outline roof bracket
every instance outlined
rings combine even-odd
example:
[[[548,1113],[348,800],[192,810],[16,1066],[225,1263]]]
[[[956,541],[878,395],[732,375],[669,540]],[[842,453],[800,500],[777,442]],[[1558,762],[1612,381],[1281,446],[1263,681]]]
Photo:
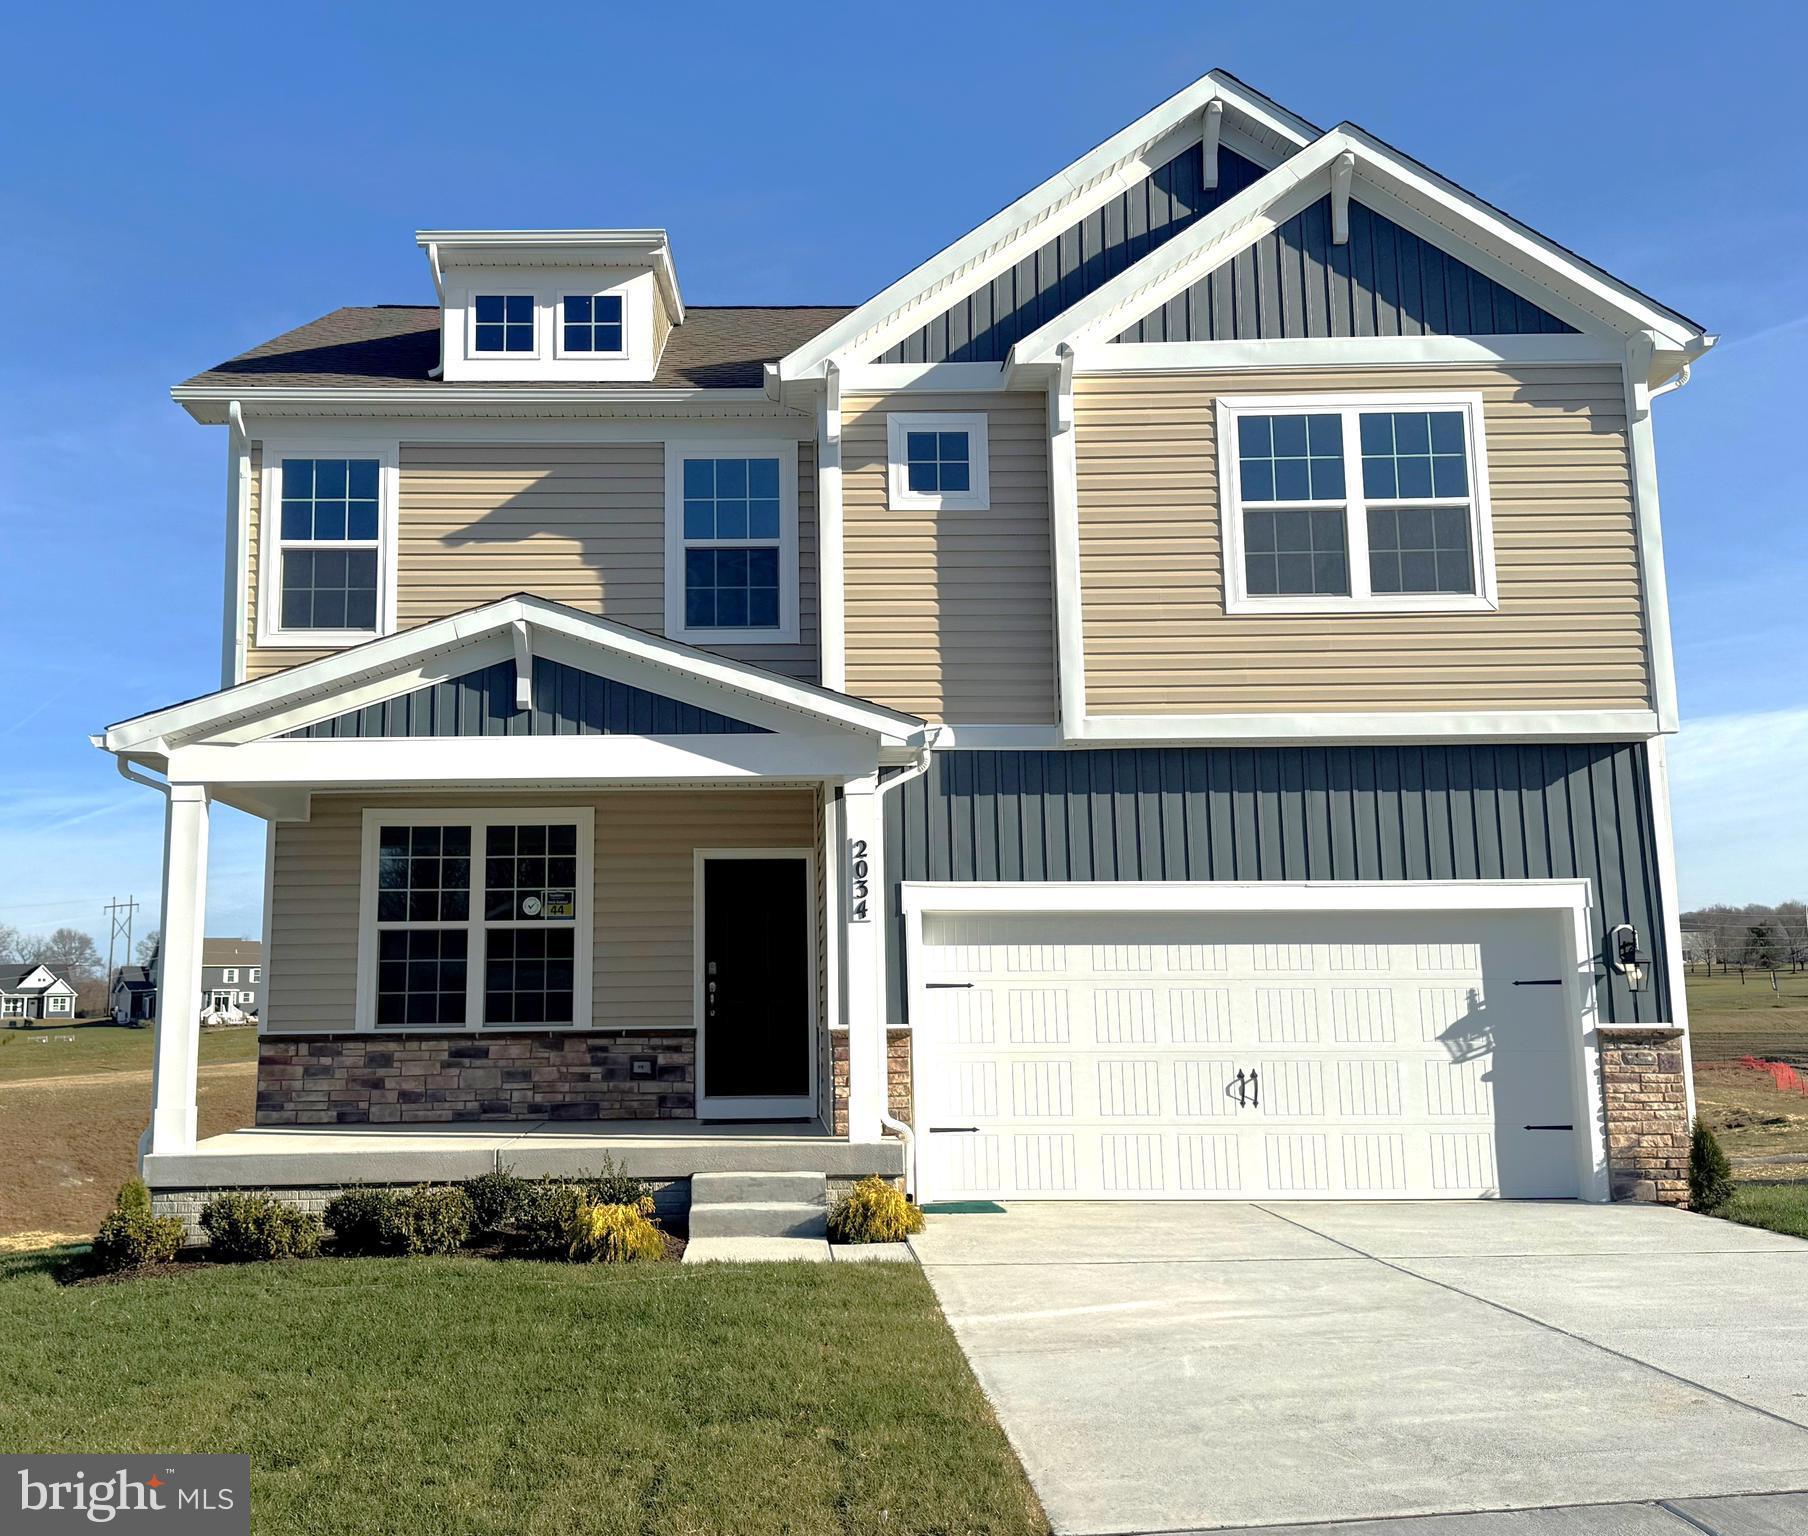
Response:
[[[1219,155],[1220,137],[1223,114],[1223,101],[1215,97],[1205,103],[1203,110],[1202,137],[1202,187],[1207,190],[1216,189],[1219,183]]]
[[[1331,195],[1332,243],[1338,245],[1347,244],[1349,239],[1349,202],[1355,164],[1355,154],[1347,150],[1338,155],[1331,165]]]
[[[515,703],[517,709],[526,710],[533,706],[533,657],[528,625],[524,620],[514,619],[510,625],[513,643],[515,666]]]

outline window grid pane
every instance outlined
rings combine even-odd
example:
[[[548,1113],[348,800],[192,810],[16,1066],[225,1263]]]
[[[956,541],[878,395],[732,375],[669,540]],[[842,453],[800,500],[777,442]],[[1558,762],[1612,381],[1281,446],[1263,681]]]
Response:
[[[568,353],[621,353],[624,349],[623,298],[619,295],[568,296],[563,299],[563,349]]]
[[[490,825],[485,837],[485,919],[491,921],[572,921],[570,910],[551,918],[548,911],[575,899],[578,866],[576,826],[569,824]]]
[[[571,926],[540,928],[486,928],[484,1023],[489,1024],[569,1024],[575,1022],[575,932]]]
[[[965,430],[944,431],[910,430],[905,433],[907,485],[911,493],[928,494],[969,491],[971,483],[971,435]]]
[[[1371,590],[1379,594],[1472,594],[1475,589],[1468,509],[1459,506],[1371,508],[1367,513]]]
[[[1345,494],[1342,425],[1339,415],[1246,415],[1238,418],[1237,442],[1240,496],[1244,503],[1328,501],[1343,501]]]
[[[1292,595],[1350,595],[1345,513],[1341,510],[1279,510],[1251,509],[1244,513],[1246,588],[1251,596]]]
[[[1359,421],[1365,497],[1372,500],[1461,500],[1470,496],[1462,413],[1458,411],[1416,411],[1408,412],[1363,412]]]
[[[377,557],[380,469],[377,459],[284,459],[281,464],[279,625],[282,629],[374,630],[377,619]]]
[[[402,826],[383,826],[379,832],[377,884],[377,922],[464,922],[469,915],[471,832],[469,826]]]
[[[376,1021],[379,1026],[463,1025],[466,1021],[468,934],[464,929],[403,929],[385,929],[378,934],[378,968]]]
[[[532,295],[480,295],[474,299],[474,348],[480,352],[513,353],[530,353],[534,350],[535,304]]]
[[[781,536],[780,464],[776,458],[695,458],[682,461],[682,501],[686,628],[697,629],[776,629],[781,625],[779,540]]]

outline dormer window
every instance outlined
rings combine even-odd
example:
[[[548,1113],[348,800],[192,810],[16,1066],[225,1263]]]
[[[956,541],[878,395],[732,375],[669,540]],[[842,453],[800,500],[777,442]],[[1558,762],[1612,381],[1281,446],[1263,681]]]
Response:
[[[477,295],[474,300],[474,323],[473,350],[478,354],[530,355],[535,352],[535,300],[532,295]]]
[[[624,298],[618,293],[603,293],[592,295],[566,295],[562,300],[562,317],[561,351],[566,355],[593,356],[622,356],[625,351],[625,321]]]

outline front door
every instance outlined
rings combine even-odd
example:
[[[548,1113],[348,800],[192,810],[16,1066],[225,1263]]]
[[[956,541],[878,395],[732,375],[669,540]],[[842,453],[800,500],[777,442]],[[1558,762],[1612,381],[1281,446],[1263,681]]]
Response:
[[[797,1119],[814,1117],[814,969],[809,856],[803,852],[704,855],[700,864],[699,1009],[699,1117],[718,1119]]]

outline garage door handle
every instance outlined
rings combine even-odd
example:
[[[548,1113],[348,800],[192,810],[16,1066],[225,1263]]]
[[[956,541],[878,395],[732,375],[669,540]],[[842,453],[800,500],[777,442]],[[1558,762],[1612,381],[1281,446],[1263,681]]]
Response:
[[[1259,1075],[1253,1068],[1249,1075],[1249,1081],[1251,1093],[1251,1107],[1259,1107],[1260,1102],[1259,1093]]]
[[[938,1134],[977,1133],[979,1128],[975,1126],[928,1126],[929,1133]]]
[[[1246,1073],[1240,1069],[1236,1073],[1235,1083],[1239,1106],[1243,1107],[1247,1105]]]
[[[975,984],[971,982],[932,982],[925,982],[925,989],[971,989]]]

